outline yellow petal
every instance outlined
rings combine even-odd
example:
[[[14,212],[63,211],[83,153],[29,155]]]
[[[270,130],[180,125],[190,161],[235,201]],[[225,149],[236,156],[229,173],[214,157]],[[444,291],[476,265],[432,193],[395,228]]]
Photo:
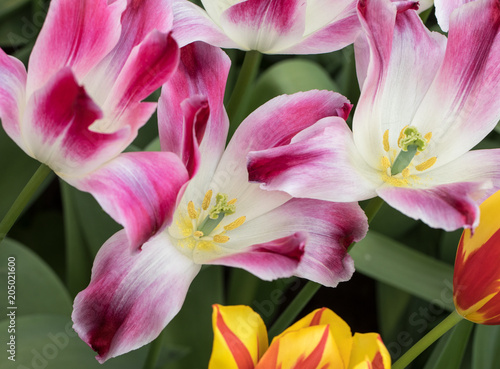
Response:
[[[350,327],[345,321],[332,311],[326,308],[317,309],[300,320],[283,332],[282,335],[289,332],[313,325],[329,325],[332,336],[342,358],[343,362],[346,368],[349,359],[352,345],[352,335]]]
[[[213,349],[209,364],[209,369],[254,369],[255,365],[266,350],[268,346],[268,340],[266,328],[260,316],[247,306],[229,306],[213,305],[213,311],[212,320],[214,335]]]
[[[317,369],[345,369],[339,352],[335,344],[328,325],[316,325],[289,332],[274,339],[271,345],[258,364],[254,369],[297,369],[304,368]]]
[[[383,342],[379,334],[375,333],[370,333],[362,334],[356,332],[353,338],[353,343],[349,365],[346,369],[363,369],[368,368],[387,369],[391,369],[391,362],[390,355]]]

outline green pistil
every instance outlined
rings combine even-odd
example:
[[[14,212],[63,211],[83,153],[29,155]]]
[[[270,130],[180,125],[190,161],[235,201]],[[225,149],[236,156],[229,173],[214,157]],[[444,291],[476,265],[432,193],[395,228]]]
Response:
[[[213,207],[209,212],[209,216],[204,219],[204,220],[198,229],[200,231],[205,235],[209,235],[217,226],[222,220],[226,214],[233,214],[236,210],[236,205],[227,203],[228,195],[223,193],[218,193],[216,196],[216,203]]]
[[[401,148],[401,150],[395,160],[391,168],[391,176],[396,175],[402,172],[411,162],[417,151],[423,151],[427,146],[427,140],[418,132],[417,128],[409,126],[403,132],[406,137],[402,137],[398,143]]]

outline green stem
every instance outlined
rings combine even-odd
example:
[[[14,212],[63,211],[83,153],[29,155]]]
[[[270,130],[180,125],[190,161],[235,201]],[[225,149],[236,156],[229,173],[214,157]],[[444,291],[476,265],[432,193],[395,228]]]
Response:
[[[314,296],[321,286],[315,282],[309,281],[302,289],[273,325],[269,331],[269,338],[273,337],[280,333],[290,325],[300,312]],[[368,203],[365,209],[365,213],[368,219],[368,223],[371,222],[384,202],[381,198],[375,197]],[[349,246],[348,250],[353,247],[355,243],[353,243]]]
[[[279,334],[286,329],[302,310],[317,292],[321,286],[321,285],[311,281],[306,284],[290,304],[280,316],[272,326],[268,332],[269,338],[271,338]]]
[[[227,112],[230,122],[234,124],[234,119],[235,119],[247,92],[249,86],[255,79],[263,55],[259,52],[251,49],[250,51],[246,52],[244,60],[238,77],[227,106]]]
[[[404,369],[409,364],[426,349],[433,343],[464,318],[454,310],[451,314],[442,321],[434,328],[429,332],[413,346],[400,358],[393,364],[392,369]]]
[[[155,368],[156,363],[160,355],[162,346],[162,332],[151,344],[148,353],[148,355],[144,364],[143,369],[151,369]]]
[[[51,172],[50,168],[42,163],[35,173],[23,189],[3,219],[0,223],[0,241],[1,243],[28,203],[31,199],[38,188]]]

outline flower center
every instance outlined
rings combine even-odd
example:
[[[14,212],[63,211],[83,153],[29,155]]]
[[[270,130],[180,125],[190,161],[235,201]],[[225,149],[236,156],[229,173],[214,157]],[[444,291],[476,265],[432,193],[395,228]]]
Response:
[[[207,251],[218,251],[218,244],[223,244],[231,240],[226,233],[239,227],[245,222],[246,217],[242,216],[224,225],[222,223],[226,216],[236,213],[236,204],[237,199],[228,200],[228,195],[223,193],[218,193],[213,201],[213,193],[210,189],[205,195],[200,207],[197,207],[193,201],[189,201],[187,205],[184,209],[178,209],[174,223],[169,230],[170,235],[176,239],[177,245],[183,252],[188,253],[196,249]],[[214,206],[209,206],[214,202]]]
[[[395,150],[390,148],[389,139],[389,130],[385,131],[383,137],[383,145],[384,149],[388,154],[382,157],[382,165],[384,172],[383,177],[384,181],[396,186],[404,186],[408,184],[408,180],[411,175],[410,166],[414,157],[418,155],[426,149],[433,134],[430,132],[423,137],[416,127],[410,126],[406,126],[401,131],[397,142],[400,149],[399,153]],[[438,158],[433,157],[413,167],[417,171],[423,171],[433,166]]]

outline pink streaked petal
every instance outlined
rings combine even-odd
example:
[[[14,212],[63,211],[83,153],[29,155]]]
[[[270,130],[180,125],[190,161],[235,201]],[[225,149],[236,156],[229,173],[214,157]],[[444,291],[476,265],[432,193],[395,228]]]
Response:
[[[120,37],[115,46],[105,58],[90,72],[88,77],[85,82],[89,85],[89,92],[99,101],[106,97],[125,64],[129,58],[133,49],[144,41],[152,31],[156,31],[162,33],[170,33],[173,21],[173,15],[170,3],[170,0],[126,0],[127,6],[121,18],[121,32]]]
[[[388,0],[366,0],[358,3],[358,9],[366,40],[361,40],[356,48],[360,81],[362,88],[361,96],[353,120],[354,141],[365,161],[376,168],[383,153],[383,137],[384,131],[389,130],[389,142],[391,147],[397,147],[397,140],[402,128],[411,124],[419,127],[420,121],[414,122],[413,118],[432,82],[443,59],[446,39],[443,35],[429,32],[422,23],[415,9],[417,2],[410,1],[392,2]]]
[[[275,53],[287,48],[301,40],[305,30],[305,22],[306,0],[247,0],[247,1],[236,3],[223,12],[219,20],[221,26],[228,35],[245,50],[257,50],[264,53]]]
[[[168,80],[177,67],[179,59],[179,50],[175,41],[169,34],[165,34],[158,31],[154,31],[139,45],[133,49],[117,80],[110,93],[104,109],[106,111],[111,111],[110,115],[114,118],[115,129],[123,125],[120,121],[121,117],[127,109],[133,107],[157,89]],[[135,131],[147,122],[145,121],[134,122],[130,121],[126,123],[131,124],[132,131]]]
[[[145,243],[140,252],[132,252],[125,232],[121,230],[108,240],[102,247],[96,257],[92,271],[92,278],[88,287],[76,296],[72,318],[75,330],[84,341],[98,353],[97,360],[102,363],[111,358],[141,347],[156,338],[163,329],[181,308],[190,284],[201,268],[178,252],[170,243],[168,236],[162,234]]]
[[[452,231],[461,228],[473,228],[477,226],[479,219],[479,208],[474,195],[477,193],[484,193],[484,184],[475,182],[460,182],[440,185],[429,188],[422,189],[384,186],[377,190],[377,194],[387,203],[404,214],[414,219],[419,219],[431,227],[443,229],[447,231]]]
[[[500,93],[500,26],[500,3],[496,0],[477,0],[464,5],[452,13],[447,49],[443,63],[432,85],[415,118],[424,132],[433,132],[429,155],[439,157],[442,162],[446,163],[467,152],[483,139],[496,125],[500,116],[500,104],[497,98]],[[438,143],[433,146],[432,141]]]
[[[153,235],[161,231],[171,222],[177,199],[180,194],[182,188],[189,178],[185,167],[175,154],[163,152],[134,152],[122,154],[102,167],[84,177],[77,178],[69,177],[62,177],[70,184],[83,191],[90,192],[97,200],[106,212],[125,228],[132,248],[136,248],[146,241]]]
[[[93,122],[102,117],[102,112],[86,93],[83,87],[78,85],[70,69],[64,68],[48,82],[43,89],[39,90],[32,95],[28,103],[22,127],[23,136],[30,155],[49,166],[60,175],[79,175],[92,170],[115,156],[123,149],[122,144],[128,133],[124,130],[109,134],[98,133],[89,129]]]
[[[61,69],[66,66],[70,66],[79,81],[112,50],[120,36],[120,18],[125,6],[125,0],[117,1],[109,5],[106,0],[57,0],[51,2],[48,14],[43,27],[31,54],[29,65],[28,89],[29,95],[40,88]]]
[[[347,202],[364,200],[376,196],[376,188],[382,184],[381,177],[362,159],[353,142],[352,133],[343,119],[336,117],[331,117],[323,119],[300,133],[293,139],[291,144],[270,149],[250,152],[248,156],[248,163],[249,181],[262,182],[261,188],[268,190],[277,190],[284,191],[295,197],[313,198],[331,201]]]
[[[237,44],[227,36],[224,32],[208,15],[203,9],[189,1],[185,0],[174,0],[172,5],[174,14],[173,36],[181,47],[189,44],[195,41],[202,41],[218,47],[229,48],[238,48]]]
[[[201,42],[197,42],[181,48],[181,60],[177,70],[163,87],[158,109],[159,131],[162,150],[174,152],[181,157],[193,157],[198,154],[188,154],[192,150],[198,150],[198,145],[201,153],[200,161],[197,165],[200,169],[193,181],[195,182],[192,187],[208,183],[212,177],[225,146],[229,124],[223,104],[226,80],[230,66],[230,61],[226,54],[220,49]],[[198,124],[188,117],[186,107],[190,106],[197,101],[199,105],[202,99],[209,104],[206,108],[199,107],[209,114],[206,121],[200,122],[201,115],[190,117],[197,118]],[[191,170],[191,175],[195,174],[196,170]]]
[[[449,23],[450,17],[453,11],[463,5],[473,0],[435,0],[435,15],[437,19],[439,25],[443,31],[448,32],[449,28]]]
[[[307,239],[307,234],[302,232],[298,232],[290,236],[264,243],[250,246],[244,253],[238,253],[223,257],[208,263],[213,264],[242,268],[264,280],[271,280],[288,277],[294,274],[305,252],[305,246]]]
[[[347,253],[347,247],[353,242],[357,242],[365,236],[368,228],[366,216],[357,203],[337,203],[308,199],[292,199],[281,206],[245,223],[240,227],[227,233],[230,239],[224,251],[225,255],[209,262],[217,264],[229,254],[242,253],[244,256],[247,252],[251,255],[248,260],[238,257],[230,259],[231,265],[240,267],[256,273],[260,278],[271,279],[276,275],[284,276],[291,271],[294,263],[298,261],[297,269],[287,276],[294,275],[315,281],[326,286],[336,286],[339,282],[349,280],[354,270],[352,259]],[[260,252],[272,258],[279,264],[273,266],[274,270],[262,270],[255,264],[261,259],[267,257],[256,255]]]
[[[315,27],[318,22],[312,15],[306,17],[306,33],[303,40],[280,52],[284,54],[312,54],[329,52],[342,49],[344,47],[353,43],[360,31],[361,27],[356,10],[355,2],[349,1],[345,9],[341,8],[343,4],[336,4],[339,2],[329,1],[330,7],[334,5],[337,12],[333,13],[324,9],[319,10],[323,16],[328,16],[331,20],[320,29],[315,29],[308,32],[309,27]],[[343,10],[339,15],[338,10]],[[307,6],[309,8],[309,0]]]
[[[9,56],[0,48],[0,118],[3,127],[6,132],[20,147],[24,148],[24,144],[21,138],[21,130],[20,126],[22,117],[21,116],[25,106],[26,92],[26,70],[23,63],[11,56]]]

